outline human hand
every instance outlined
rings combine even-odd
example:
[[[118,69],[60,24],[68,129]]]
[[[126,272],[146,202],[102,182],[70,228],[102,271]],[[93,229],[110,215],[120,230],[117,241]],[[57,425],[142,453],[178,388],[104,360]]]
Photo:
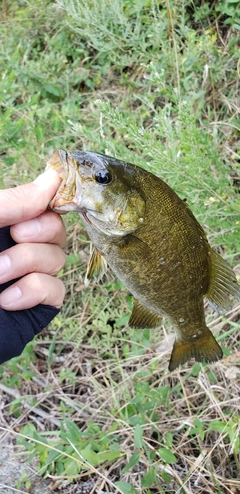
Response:
[[[0,253],[0,284],[19,278],[18,280],[0,294],[0,307],[10,311],[21,310],[33,307],[39,304],[43,304],[60,307],[64,299],[65,289],[61,280],[55,277],[65,263],[65,255],[62,249],[66,239],[65,229],[61,218],[58,214],[45,210],[57,190],[60,180],[57,172],[50,170],[39,176],[34,182],[10,189],[0,190],[0,228],[11,225],[10,232],[13,239],[18,244]]]

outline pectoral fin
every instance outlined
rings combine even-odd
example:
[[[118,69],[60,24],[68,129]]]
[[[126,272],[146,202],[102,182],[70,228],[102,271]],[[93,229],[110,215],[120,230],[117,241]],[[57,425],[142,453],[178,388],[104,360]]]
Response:
[[[176,368],[181,364],[183,364],[192,358],[199,362],[205,361],[208,362],[213,362],[221,359],[223,354],[221,348],[215,339],[210,330],[206,327],[203,332],[201,337],[187,342],[179,340],[175,340],[170,360],[169,366],[169,370],[172,371]]]
[[[212,248],[209,253],[210,257],[210,263],[211,267],[210,280],[209,286],[206,294],[205,295],[213,309],[221,313],[226,312],[231,309],[232,303],[228,296],[231,295],[235,298],[240,298],[240,287],[238,283],[234,273],[228,265]]]
[[[129,234],[124,236],[120,240],[116,241],[121,252],[121,259],[125,259],[130,260],[134,262],[145,259],[148,259],[153,256],[153,252],[148,244],[133,234]]]
[[[148,329],[159,327],[161,324],[162,317],[152,312],[146,308],[136,299],[134,299],[134,303],[132,312],[130,318],[129,323],[128,323],[130,327],[137,329],[141,329],[145,328]]]
[[[103,256],[100,253],[95,247],[91,245],[91,247],[90,256],[84,281],[86,287],[87,285],[88,287],[90,280],[94,277],[96,277],[96,281],[100,281],[106,272],[107,270],[107,263]]]

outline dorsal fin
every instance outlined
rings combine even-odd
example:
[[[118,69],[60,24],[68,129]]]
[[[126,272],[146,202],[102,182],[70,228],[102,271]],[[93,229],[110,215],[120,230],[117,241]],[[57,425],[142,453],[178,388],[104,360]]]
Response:
[[[220,313],[224,313],[231,309],[232,305],[232,301],[230,300],[229,295],[235,298],[240,298],[240,287],[238,284],[236,277],[234,273],[230,267],[221,256],[216,253],[212,248],[209,252],[210,258],[210,281],[207,292],[205,295],[213,309],[218,311]]]
[[[100,281],[106,272],[107,270],[107,263],[106,261],[99,251],[91,244],[90,256],[84,281],[86,287],[87,285],[88,287],[90,280],[95,276],[97,281]]]
[[[132,303],[134,303],[133,308],[128,325],[133,328],[138,329],[148,328],[151,329],[158,327],[160,327],[162,317],[159,315],[150,311],[150,310],[144,307],[138,300],[134,298]]]

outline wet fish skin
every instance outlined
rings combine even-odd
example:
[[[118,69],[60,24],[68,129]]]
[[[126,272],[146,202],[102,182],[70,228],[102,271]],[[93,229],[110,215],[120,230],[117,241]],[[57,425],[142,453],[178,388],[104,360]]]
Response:
[[[58,212],[71,211],[78,211],[95,248],[88,267],[87,280],[91,278],[95,269],[104,272],[107,263],[132,294],[134,298],[134,305],[129,324],[136,328],[160,326],[162,316],[169,318],[175,329],[176,337],[168,369],[172,370],[192,357],[199,361],[215,361],[222,357],[222,350],[206,325],[204,312],[203,297],[207,297],[216,310],[227,311],[231,305],[228,293],[237,298],[240,291],[234,273],[224,260],[211,248],[202,228],[188,207],[168,185],[158,177],[138,166],[92,152],[74,151],[70,153],[61,150],[56,152],[47,166],[57,168],[63,179],[58,192],[51,202],[50,207]]]

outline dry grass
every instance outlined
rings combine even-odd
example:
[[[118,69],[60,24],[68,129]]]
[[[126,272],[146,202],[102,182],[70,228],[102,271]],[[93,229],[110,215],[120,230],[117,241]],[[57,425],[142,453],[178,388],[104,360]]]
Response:
[[[229,423],[235,422],[235,434],[239,436],[239,395],[240,351],[207,368],[202,367],[197,377],[192,376],[190,366],[169,375],[166,374],[168,355],[164,352],[157,354],[152,348],[141,357],[129,359],[119,367],[119,359],[114,356],[107,361],[99,357],[98,352],[83,344],[80,350],[66,348],[63,356],[56,359],[50,370],[45,364],[45,356],[48,351],[48,340],[34,348],[38,358],[36,364],[32,364],[31,369],[35,374],[34,378],[23,386],[19,395],[1,384],[2,394],[1,424],[5,430],[1,439],[8,433],[15,432],[30,421],[40,430],[53,430],[59,427],[62,416],[59,406],[62,401],[69,410],[69,415],[83,431],[88,421],[92,420],[108,433],[113,425],[120,440],[120,448],[123,454],[121,459],[111,465],[105,464],[97,468],[89,466],[89,470],[76,476],[77,491],[61,488],[67,476],[48,475],[52,480],[52,489],[57,492],[83,492],[80,486],[89,485],[90,479],[92,487],[84,492],[117,492],[113,488],[113,483],[120,478],[135,485],[137,492],[141,492],[141,479],[149,467],[149,461],[143,450],[137,467],[124,475],[120,474],[134,450],[133,437],[133,428],[122,418],[121,413],[130,403],[135,394],[132,383],[140,371],[146,371],[157,360],[158,364],[149,381],[151,392],[159,386],[169,386],[168,402],[164,404],[156,402],[154,412],[159,418],[153,422],[149,416],[144,426],[144,442],[148,451],[156,451],[164,445],[164,437],[168,431],[174,435],[172,451],[177,458],[177,464],[167,465],[158,458],[153,462],[158,472],[168,472],[171,478],[170,484],[165,484],[161,479],[161,486],[165,493],[180,492],[206,494],[218,492],[231,494],[238,493],[240,457],[233,452],[234,443],[230,443],[227,432],[214,432],[208,427],[214,419]],[[75,385],[59,383],[59,371],[63,365],[78,375]],[[207,427],[204,441],[197,432],[193,437],[189,433],[193,427],[196,416]],[[10,412],[12,396],[21,398],[21,415],[16,419]],[[35,406],[25,406],[24,401],[29,404],[29,397],[34,397]],[[240,315],[240,305],[233,312],[235,317]],[[219,321],[215,324],[219,329]],[[41,371],[37,368],[41,364]],[[155,489],[151,492],[159,492]]]

